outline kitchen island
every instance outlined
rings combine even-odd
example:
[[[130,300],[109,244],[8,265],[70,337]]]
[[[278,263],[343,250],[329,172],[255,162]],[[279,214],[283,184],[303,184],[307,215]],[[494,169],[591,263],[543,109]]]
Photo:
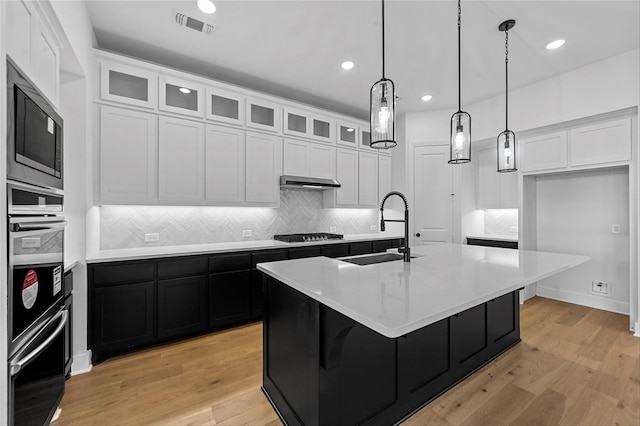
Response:
[[[394,261],[364,266],[322,257],[257,264],[265,277],[264,353],[263,390],[285,424],[323,425],[328,424],[396,424],[520,341],[518,291],[527,285],[585,262],[589,259],[583,256],[450,244],[439,244],[412,248],[412,262]]]

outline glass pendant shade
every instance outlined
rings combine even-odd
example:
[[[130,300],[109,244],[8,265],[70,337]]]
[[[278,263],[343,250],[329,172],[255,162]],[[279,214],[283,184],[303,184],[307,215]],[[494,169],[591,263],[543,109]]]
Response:
[[[517,171],[516,162],[516,145],[515,132],[508,130],[506,130],[498,135],[497,142],[497,172],[512,172]]]
[[[387,149],[395,147],[397,143],[395,139],[395,94],[394,85],[391,80],[383,78],[371,87],[370,98],[370,126],[371,136],[370,147],[378,149]]]
[[[451,118],[451,124],[450,157],[449,164],[461,164],[471,162],[471,118],[469,114],[462,111],[457,111]]]

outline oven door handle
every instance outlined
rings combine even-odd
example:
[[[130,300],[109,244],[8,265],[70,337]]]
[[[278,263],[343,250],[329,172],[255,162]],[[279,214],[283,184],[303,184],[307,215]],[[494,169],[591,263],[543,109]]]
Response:
[[[48,338],[35,349],[23,357],[19,357],[15,360],[10,362],[9,366],[10,376],[14,376],[19,373],[24,366],[46,349],[49,344],[62,332],[67,322],[68,316],[68,310],[61,310],[49,321],[51,322],[60,319],[60,323]],[[35,337],[28,342],[25,346],[26,347],[35,341],[39,337],[41,333],[38,333]],[[44,325],[43,330],[47,327]]]
[[[55,222],[51,222],[29,223],[13,223],[11,231],[14,232],[37,231],[44,230],[60,230],[64,229],[67,223],[66,221],[59,221]]]

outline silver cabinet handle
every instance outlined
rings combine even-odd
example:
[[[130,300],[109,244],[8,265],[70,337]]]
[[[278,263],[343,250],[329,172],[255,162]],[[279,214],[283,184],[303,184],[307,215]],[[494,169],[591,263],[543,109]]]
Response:
[[[60,318],[60,323],[51,335],[34,350],[25,356],[11,362],[9,366],[10,376],[13,376],[20,372],[22,368],[43,351],[62,331],[67,323],[68,315],[68,310],[61,310],[50,322]],[[35,337],[28,342],[25,347],[32,343],[41,334],[39,333]]]

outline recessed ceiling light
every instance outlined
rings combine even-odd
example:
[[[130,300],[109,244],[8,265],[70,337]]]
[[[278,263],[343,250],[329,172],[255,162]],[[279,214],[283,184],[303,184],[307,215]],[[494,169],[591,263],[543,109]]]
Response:
[[[348,70],[352,69],[354,67],[354,63],[351,61],[346,61],[342,63],[341,66],[343,69]]]
[[[427,102],[431,100],[432,99],[432,95],[423,95],[421,98],[422,101]]]
[[[197,0],[197,4],[201,11],[208,14],[212,14],[216,11],[216,7],[212,1],[210,0]]]
[[[547,50],[553,50],[558,48],[565,44],[565,40],[561,39],[548,43],[546,47]]]
[[[187,88],[183,87],[181,87],[180,86],[179,91],[185,94],[191,93],[191,90]]]

